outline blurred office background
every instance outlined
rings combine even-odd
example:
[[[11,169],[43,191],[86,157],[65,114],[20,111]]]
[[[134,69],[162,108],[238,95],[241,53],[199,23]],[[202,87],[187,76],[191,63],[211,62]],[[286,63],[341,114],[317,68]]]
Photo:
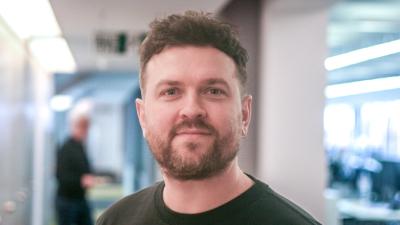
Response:
[[[55,182],[54,173],[56,148],[68,135],[68,111],[82,100],[92,102],[91,127],[87,145],[90,159],[96,172],[109,178],[109,182],[90,191],[90,197],[96,217],[117,199],[150,185],[162,177],[142,137],[136,116],[134,100],[139,96],[137,48],[153,18],[190,9],[213,12],[223,19],[236,25],[240,33],[240,38],[250,57],[248,68],[249,79],[248,90],[254,97],[255,103],[249,136],[242,142],[239,157],[243,170],[259,178],[287,197],[303,207],[324,224],[330,225],[349,224],[400,224],[400,0],[248,0],[165,1],[113,0],[0,0],[0,225],[54,225],[54,208]]]

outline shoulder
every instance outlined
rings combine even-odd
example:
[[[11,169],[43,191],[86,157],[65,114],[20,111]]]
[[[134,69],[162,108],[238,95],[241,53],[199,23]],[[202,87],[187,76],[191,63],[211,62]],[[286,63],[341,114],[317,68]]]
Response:
[[[73,138],[70,137],[68,138],[63,142],[59,148],[59,152],[64,152],[71,149],[75,149],[78,144],[78,142],[74,141]]]
[[[79,142],[75,141],[71,138],[68,138],[61,146],[58,150],[57,155],[59,161],[65,162],[69,164],[69,163],[73,163],[77,161],[78,160],[79,162],[82,158],[83,147],[82,146]]]
[[[126,224],[126,221],[131,221],[136,220],[141,217],[145,214],[154,209],[154,196],[158,187],[162,184],[158,183],[154,185],[123,198],[111,206],[101,215],[96,224],[99,225],[109,225]]]
[[[256,180],[256,185],[258,186],[259,198],[251,207],[254,211],[255,215],[254,220],[263,221],[269,221],[273,224],[308,225],[320,225],[320,223],[304,210],[292,202],[276,192],[263,182]]]
[[[67,155],[70,151],[70,149],[74,149],[72,147],[72,142],[70,138],[66,139],[63,143],[62,141],[62,144],[58,146],[57,151],[58,158],[59,157],[65,157],[65,155]]]

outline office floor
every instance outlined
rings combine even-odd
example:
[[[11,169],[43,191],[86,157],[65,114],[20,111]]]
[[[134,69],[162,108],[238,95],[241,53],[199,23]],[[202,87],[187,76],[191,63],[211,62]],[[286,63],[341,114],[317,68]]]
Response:
[[[105,209],[109,207],[111,204],[115,202],[123,196],[122,187],[120,184],[103,184],[105,185],[100,185],[94,188],[89,191],[89,198],[91,202],[94,216],[94,219],[97,219]]]

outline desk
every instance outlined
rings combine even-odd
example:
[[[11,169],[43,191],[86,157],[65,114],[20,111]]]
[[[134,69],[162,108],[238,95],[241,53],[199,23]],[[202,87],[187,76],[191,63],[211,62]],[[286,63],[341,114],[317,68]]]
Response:
[[[376,203],[368,203],[363,201],[352,199],[340,199],[337,203],[338,211],[339,209],[340,214],[345,215],[361,220],[387,221],[400,221],[400,210],[393,210],[388,207],[388,204]]]

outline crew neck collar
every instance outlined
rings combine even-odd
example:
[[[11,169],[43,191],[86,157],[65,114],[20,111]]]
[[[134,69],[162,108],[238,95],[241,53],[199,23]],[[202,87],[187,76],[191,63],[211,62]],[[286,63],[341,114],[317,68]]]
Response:
[[[158,186],[155,195],[155,206],[159,214],[161,219],[168,224],[202,225],[214,223],[220,218],[224,218],[228,215],[234,215],[238,212],[243,210],[243,207],[247,206],[258,199],[258,190],[262,188],[263,183],[262,183],[250,175],[246,174],[249,178],[253,180],[254,184],[247,190],[226,203],[223,204],[215,208],[200,213],[192,214],[179,213],[172,210],[167,207],[163,199],[163,191],[165,186],[165,182],[161,182]]]

